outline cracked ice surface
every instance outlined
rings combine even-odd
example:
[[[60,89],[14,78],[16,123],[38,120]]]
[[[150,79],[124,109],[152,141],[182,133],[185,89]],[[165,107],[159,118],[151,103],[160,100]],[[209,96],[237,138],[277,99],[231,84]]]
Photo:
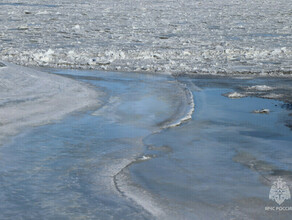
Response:
[[[44,0],[40,2],[36,0],[16,1],[2,0],[0,4],[0,59],[24,65],[108,70],[161,72],[174,73],[228,73],[262,73],[274,74],[291,73],[292,47],[292,4],[286,0],[257,0],[251,1],[229,0],[208,0],[202,1],[172,0],[102,0],[98,1],[90,0]]]

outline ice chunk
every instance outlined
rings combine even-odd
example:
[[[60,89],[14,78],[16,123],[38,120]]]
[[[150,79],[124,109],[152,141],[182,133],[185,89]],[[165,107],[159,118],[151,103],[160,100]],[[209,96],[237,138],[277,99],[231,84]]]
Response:
[[[269,109],[262,109],[260,110],[254,110],[253,113],[267,114],[271,112],[270,111]]]
[[[11,64],[5,62],[6,68],[0,68],[0,90],[1,94],[0,105],[0,141],[2,141],[6,136],[13,135],[28,126],[35,126],[51,122],[57,120],[74,111],[89,107],[95,107],[99,106],[99,98],[100,94],[96,91],[87,87],[86,85],[68,78],[50,74]]]
[[[230,92],[232,93],[222,94],[225,96],[232,99],[236,99],[246,97],[246,95],[241,93],[235,92]]]
[[[265,91],[273,90],[275,88],[265,85],[254,85],[256,86],[251,86],[246,89],[250,90]]]

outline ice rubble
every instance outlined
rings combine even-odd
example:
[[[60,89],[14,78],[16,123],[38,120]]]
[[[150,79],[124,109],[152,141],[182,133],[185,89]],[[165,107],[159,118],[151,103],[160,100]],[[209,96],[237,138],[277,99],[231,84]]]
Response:
[[[208,0],[204,1],[170,0],[159,1],[153,0],[141,0],[137,1],[127,0],[103,0],[99,1],[89,0],[84,1],[44,0],[40,3],[36,0],[27,0],[22,3],[12,3],[6,0],[0,2],[0,46],[0,59],[24,65],[96,69],[105,70],[136,71],[179,73],[253,73],[276,74],[291,73],[292,47],[292,18],[291,14],[292,4],[285,0],[257,0],[251,1],[229,0]]]

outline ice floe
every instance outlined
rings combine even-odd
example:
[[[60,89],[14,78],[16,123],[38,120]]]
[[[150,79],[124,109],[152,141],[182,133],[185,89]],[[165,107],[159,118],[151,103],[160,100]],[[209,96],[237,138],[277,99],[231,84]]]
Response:
[[[229,93],[223,94],[225,96],[232,99],[237,99],[241,98],[246,97],[246,95],[238,92],[233,92]]]
[[[41,125],[55,121],[74,111],[84,109],[90,107],[95,107],[99,106],[99,98],[101,93],[94,89],[90,88],[86,85],[68,78],[63,77],[38,71],[32,69],[3,62],[5,66],[0,68],[0,91],[1,95],[0,102],[0,142],[5,136],[13,135],[25,127]]]
[[[256,86],[251,86],[247,88],[247,90],[251,90],[262,91],[267,91],[272,90],[275,88],[265,85],[254,85]]]

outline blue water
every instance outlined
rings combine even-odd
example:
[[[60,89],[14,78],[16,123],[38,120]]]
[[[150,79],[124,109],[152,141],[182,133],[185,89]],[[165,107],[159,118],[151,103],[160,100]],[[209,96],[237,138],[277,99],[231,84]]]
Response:
[[[275,219],[275,214],[266,213],[263,207],[273,205],[268,196],[273,176],[280,174],[287,182],[291,180],[292,132],[285,124],[292,110],[281,108],[283,102],[253,97],[231,100],[221,95],[232,90],[235,80],[191,79],[149,75],[87,71],[51,70],[51,72],[85,82],[104,92],[101,100],[104,104],[98,109],[75,113],[56,123],[38,127],[30,128],[0,147],[0,219],[233,219]],[[176,127],[166,127],[187,109],[180,106],[186,104],[182,88],[186,85],[194,95],[195,109],[191,119]],[[266,108],[271,110],[270,114],[253,114],[252,110]],[[282,219],[289,219],[288,213],[282,213],[276,217]],[[242,85],[250,82],[241,80]],[[292,201],[287,201],[287,207]]]

